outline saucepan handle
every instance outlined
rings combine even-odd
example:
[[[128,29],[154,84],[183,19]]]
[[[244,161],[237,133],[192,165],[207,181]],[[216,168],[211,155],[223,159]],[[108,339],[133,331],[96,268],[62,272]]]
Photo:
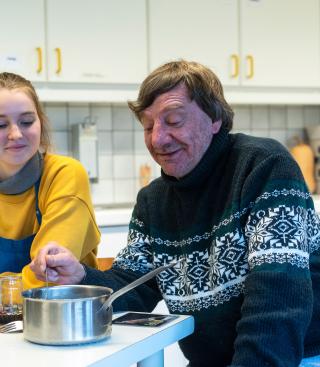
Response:
[[[134,281],[130,283],[124,287],[113,293],[108,298],[97,312],[99,312],[106,311],[111,305],[115,299],[116,299],[127,292],[140,285],[151,279],[163,271],[168,269],[175,265],[178,262],[175,262],[170,264],[159,267],[151,271]]]

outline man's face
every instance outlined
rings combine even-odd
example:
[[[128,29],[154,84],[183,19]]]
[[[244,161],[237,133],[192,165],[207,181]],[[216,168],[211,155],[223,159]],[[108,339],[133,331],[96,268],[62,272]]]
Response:
[[[191,172],[200,161],[211,142],[213,135],[219,131],[221,126],[221,120],[213,122],[207,114],[198,106],[196,102],[190,100],[186,87],[182,83],[169,91],[158,96],[151,105],[142,112],[141,116],[141,120],[144,130],[145,143],[154,160],[161,166],[164,172],[168,175],[180,178]]]

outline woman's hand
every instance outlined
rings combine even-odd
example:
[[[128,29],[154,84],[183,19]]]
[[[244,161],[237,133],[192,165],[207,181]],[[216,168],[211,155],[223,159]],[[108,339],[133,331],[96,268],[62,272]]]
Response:
[[[37,255],[30,264],[31,269],[39,280],[51,282],[59,284],[79,284],[85,275],[85,270],[78,260],[70,251],[54,242],[50,242],[40,250]],[[47,280],[46,277],[46,269],[47,271]]]

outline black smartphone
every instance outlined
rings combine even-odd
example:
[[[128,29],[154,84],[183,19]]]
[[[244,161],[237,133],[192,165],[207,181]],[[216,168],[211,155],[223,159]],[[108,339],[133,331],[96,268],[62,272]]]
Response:
[[[178,316],[172,315],[167,315],[147,313],[133,312],[129,312],[113,320],[113,324],[124,325],[129,326],[127,325],[135,326],[152,327],[156,327],[162,325],[175,319]]]

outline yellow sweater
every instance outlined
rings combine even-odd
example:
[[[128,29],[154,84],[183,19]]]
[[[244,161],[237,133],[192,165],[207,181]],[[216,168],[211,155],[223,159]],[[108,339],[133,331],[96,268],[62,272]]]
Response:
[[[81,163],[71,158],[47,153],[44,157],[44,164],[39,191],[38,200],[39,206],[42,216],[42,222],[40,228],[36,217],[35,202],[35,193],[34,186],[21,194],[15,195],[0,194],[0,237],[12,239],[21,239],[36,233],[30,252],[31,260],[35,257],[39,249],[50,241],[54,241],[71,250],[76,257],[89,266],[97,267],[96,255],[97,251],[97,246],[100,241],[100,233],[96,223],[90,193],[89,183],[87,174]],[[27,264],[22,270],[22,278],[25,289],[42,286],[43,282],[38,281]]]

